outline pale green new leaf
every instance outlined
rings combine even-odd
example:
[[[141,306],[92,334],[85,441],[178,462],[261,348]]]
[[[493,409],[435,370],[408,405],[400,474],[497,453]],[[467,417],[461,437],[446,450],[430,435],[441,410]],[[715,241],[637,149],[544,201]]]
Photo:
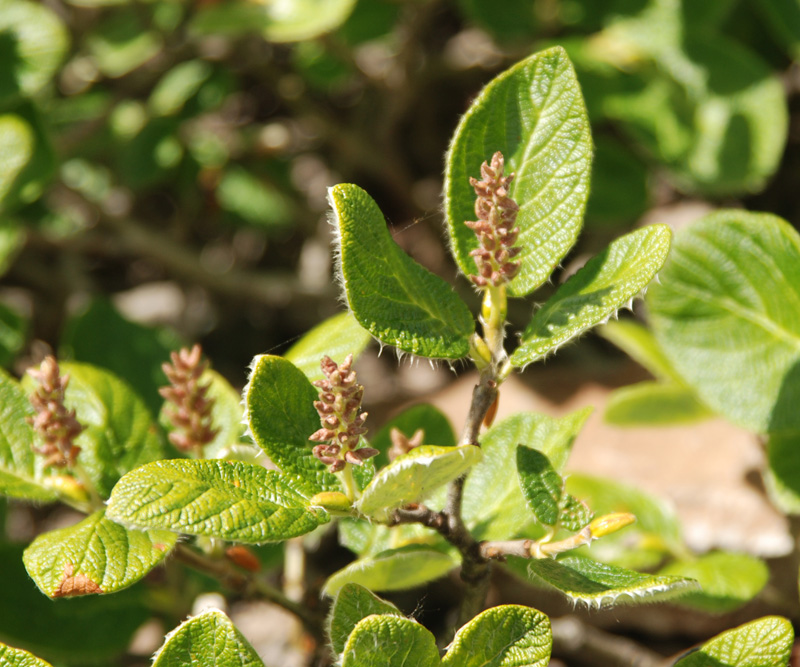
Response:
[[[348,639],[343,654],[342,667],[439,667],[441,663],[434,637],[425,627],[410,619],[388,615],[371,615],[359,622]]]
[[[619,426],[662,425],[662,426],[695,422],[711,418],[714,414],[699,401],[694,391],[681,383],[667,382],[643,382],[615,390],[610,396],[604,417],[606,422]]]
[[[451,448],[423,445],[413,449],[408,453],[398,457],[380,471],[364,490],[361,497],[356,504],[356,508],[363,514],[367,516],[382,514],[387,510],[424,499],[429,493],[461,475],[481,459],[482,453],[479,447],[472,445],[463,445]]]
[[[306,375],[310,381],[322,379],[323,375],[320,365],[321,359],[325,354],[340,364],[350,353],[356,359],[372,339],[370,334],[356,321],[351,312],[345,311],[326,320],[309,331],[283,355]]]
[[[470,472],[466,480],[463,505],[464,519],[477,539],[484,540],[507,539],[523,535],[535,523],[520,488],[516,467],[516,449],[518,444],[523,444],[544,453],[557,471],[563,470],[576,437],[591,412],[591,408],[585,408],[564,417],[556,418],[534,413],[520,413],[497,423],[481,436],[481,447],[484,453],[483,459]]]
[[[800,236],[790,225],[776,216],[738,211],[724,211],[711,214],[683,231],[677,236],[671,256],[660,275],[662,284],[653,286],[648,301],[653,329],[659,343],[672,365],[708,407],[750,430],[778,432],[800,429],[800,379]]]
[[[174,533],[164,530],[140,531],[126,528],[105,518],[105,510],[99,510],[75,525],[39,535],[24,552],[23,560],[28,573],[42,592],[52,598],[102,593],[112,593],[128,587],[140,579],[163,560],[175,544],[178,536]]]
[[[475,194],[469,182],[470,177],[480,177],[480,166],[499,150],[505,155],[506,173],[515,172],[509,194],[520,207],[517,223],[521,230],[519,238],[521,268],[509,287],[511,295],[524,296],[543,284],[577,239],[588,197],[592,149],[589,123],[580,88],[566,52],[559,46],[532,55],[501,74],[485,87],[460,122],[447,155],[445,179],[445,207],[451,244],[458,266],[464,274],[476,274],[476,266],[469,252],[478,247],[477,237],[463,222],[475,219]]]
[[[58,497],[55,491],[46,485],[39,461],[33,452],[34,440],[34,432],[26,420],[33,412],[27,397],[18,383],[0,368],[0,495],[36,501],[52,501]]]
[[[62,374],[67,374],[71,377],[65,394],[65,402],[68,408],[76,409],[77,420],[87,428],[75,440],[81,450],[78,460],[85,469],[101,496],[107,497],[121,476],[143,464],[160,458],[163,454],[162,443],[152,417],[141,398],[135,394],[126,382],[108,371],[86,364],[64,363],[60,365]],[[26,387],[34,387],[30,378],[26,378]]]
[[[786,618],[769,615],[720,634],[702,645],[699,650],[688,655],[677,662],[674,667],[760,667],[785,667],[791,655],[794,636],[794,632],[791,624]]]
[[[286,359],[270,355],[260,355],[253,360],[249,382],[244,391],[245,419],[251,436],[255,442],[284,473],[296,476],[306,481],[315,492],[325,490],[341,490],[338,481],[312,453],[313,444],[307,439],[320,428],[319,416],[313,404],[318,398],[318,392],[311,384],[303,372]]]
[[[355,583],[349,583],[341,588],[332,605],[327,620],[327,632],[334,654],[338,656],[344,651],[347,639],[357,624],[363,619],[373,614],[403,616],[396,606],[380,598],[364,587]]]
[[[545,667],[549,664],[552,645],[552,635],[548,616],[538,610],[518,605],[503,605],[486,610],[458,630],[442,663],[443,667]]]
[[[659,380],[665,381],[682,382],[682,380],[673,367],[656,341],[652,332],[644,326],[631,319],[622,319],[615,321],[610,321],[596,330],[598,334],[619,348]]]
[[[522,336],[520,345],[510,358],[515,366],[524,366],[554,351],[560,346],[593,326],[606,320],[645,289],[664,263],[670,248],[671,232],[666,225],[652,225],[618,238],[566,281],[546,303],[537,310]]]
[[[5,114],[0,117],[0,166],[0,204],[3,199],[12,189],[17,178],[31,159],[34,151],[35,137],[31,126],[22,118],[15,114]]]
[[[238,542],[259,543],[284,540],[307,533],[329,520],[327,513],[319,507],[310,507],[302,486],[285,476],[257,465],[236,461],[176,459],[157,461],[141,467],[123,477],[113,490],[107,512],[108,517],[126,526],[163,529],[181,533],[210,536]]]
[[[658,575],[674,575],[687,577],[697,580],[701,587],[700,591],[691,593],[681,598],[678,602],[707,611],[717,613],[730,612],[752,600],[765,586],[769,578],[769,569],[764,562],[750,555],[725,552],[712,552],[691,560],[676,560],[659,570]]]
[[[340,275],[348,305],[357,321],[377,339],[402,351],[425,357],[459,359],[469,354],[469,338],[474,331],[475,323],[468,309],[447,283],[414,261],[392,239],[383,216],[374,200],[363,189],[351,184],[341,184],[329,189],[329,199],[334,215],[340,254]]]
[[[50,663],[40,659],[28,652],[23,650],[10,647],[0,642],[0,664],[4,667],[53,667]]]
[[[189,665],[201,667],[264,667],[263,663],[253,648],[223,612],[215,609],[209,609],[189,619],[169,633],[163,646],[158,650],[153,659],[153,667],[185,667]]]
[[[598,608],[678,597],[699,588],[698,583],[691,579],[680,576],[662,576],[642,573],[580,557],[570,556],[560,560],[546,559],[533,559],[528,564],[529,577],[540,579],[560,591],[569,598]]]
[[[404,548],[385,551],[375,556],[359,559],[330,576],[323,589],[324,594],[333,596],[347,583],[357,583],[371,590],[382,591],[401,590],[418,586],[443,576],[459,564],[460,560],[454,555],[430,548],[410,546]]]

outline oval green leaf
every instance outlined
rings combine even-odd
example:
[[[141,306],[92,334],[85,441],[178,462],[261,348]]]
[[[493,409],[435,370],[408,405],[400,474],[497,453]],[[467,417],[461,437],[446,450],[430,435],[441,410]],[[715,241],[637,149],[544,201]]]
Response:
[[[373,614],[403,616],[396,606],[380,598],[366,588],[356,583],[350,583],[343,586],[337,595],[331,607],[327,621],[327,632],[334,654],[338,656],[343,652],[348,638],[357,624],[363,619]]]
[[[648,301],[653,329],[657,340],[673,366],[706,405],[735,423],[757,432],[776,432],[800,429],[798,369],[800,365],[800,236],[790,225],[776,216],[738,211],[725,211],[712,214],[678,234],[671,256],[660,275],[662,284],[653,286]]]
[[[699,588],[698,583],[691,579],[679,576],[661,576],[642,573],[602,563],[585,558],[570,556],[557,561],[552,559],[533,559],[528,564],[528,575],[540,579],[561,592],[573,601],[585,603],[589,607],[601,608],[624,604],[631,604],[678,597]]]
[[[306,375],[311,382],[324,378],[319,363],[325,354],[341,363],[347,355],[352,354],[356,359],[372,340],[370,334],[356,321],[351,312],[345,311],[326,320],[309,331],[283,355]]]
[[[342,667],[439,667],[441,663],[434,637],[425,627],[410,619],[387,615],[371,615],[359,622],[349,637],[343,653]]]
[[[546,614],[532,608],[516,605],[502,605],[484,611],[458,630],[442,662],[443,667],[545,667],[549,664],[552,646],[552,636],[549,618]]]
[[[619,426],[634,426],[653,425],[664,426],[696,422],[710,418],[714,415],[707,407],[700,402],[693,390],[681,384],[670,382],[642,382],[614,391],[610,396],[604,417],[606,422]]]
[[[707,667],[711,664],[715,667],[785,667],[791,655],[794,633],[791,623],[786,618],[769,615],[720,634],[702,645],[699,650],[678,661],[674,667]]]
[[[187,620],[168,634],[164,644],[153,657],[153,667],[176,667],[187,665],[226,667],[264,667],[263,663],[254,649],[223,612],[215,609],[209,609]]]
[[[0,203],[12,189],[18,177],[33,156],[35,141],[33,130],[25,120],[16,114],[5,114],[0,117],[0,155],[3,155],[3,159],[0,163]]]
[[[656,378],[663,381],[683,382],[657,343],[653,334],[648,328],[631,319],[621,319],[617,321],[611,321],[597,329],[597,333],[612,343],[624,352]]]
[[[618,238],[566,281],[546,303],[538,309],[522,336],[520,345],[510,358],[514,365],[522,367],[556,350],[566,342],[613,315],[645,289],[664,263],[670,248],[671,232],[666,225],[652,225]]]
[[[357,321],[377,339],[402,351],[425,357],[458,359],[469,354],[469,339],[475,328],[474,320],[466,306],[447,283],[414,261],[394,242],[387,228],[383,215],[374,201],[365,191],[352,184],[341,184],[329,189],[329,199],[334,215],[340,255],[340,275],[348,305]]]
[[[302,478],[313,489],[313,493],[325,490],[341,491],[337,478],[326,470],[326,466],[312,455],[312,444],[308,439],[320,426],[319,416],[312,403],[318,399],[318,393],[301,370],[297,368],[289,361],[280,357],[262,354],[254,359],[248,384],[244,389],[245,418],[250,434],[254,441],[284,473]],[[344,359],[335,359],[340,364]]]
[[[469,252],[478,246],[477,237],[463,222],[474,219],[475,195],[469,181],[470,177],[479,177],[480,165],[498,151],[503,152],[508,171],[516,174],[509,193],[520,207],[517,223],[521,230],[518,243],[523,249],[517,260],[522,262],[519,273],[510,284],[510,294],[523,297],[542,285],[575,242],[580,231],[589,191],[592,149],[589,123],[582,95],[571,63],[562,47],[554,47],[527,58],[497,77],[481,92],[459,124],[446,159],[445,187],[445,208],[452,250],[459,268],[466,276],[477,271]]]
[[[308,533],[330,519],[322,508],[308,508],[308,498],[299,484],[293,484],[290,478],[257,465],[236,461],[176,459],[157,461],[141,467],[123,477],[114,489],[108,504],[107,517],[126,526],[163,529],[181,533],[210,536],[238,542],[259,543],[284,540]]]
[[[381,470],[367,486],[356,504],[356,508],[366,516],[384,515],[386,510],[420,500],[434,490],[460,476],[481,459],[482,453],[479,447],[472,445],[463,445],[451,448],[423,445],[413,449],[408,453],[397,458]]]
[[[177,534],[163,530],[140,531],[127,529],[106,518],[104,510],[100,510],[75,525],[39,535],[24,552],[23,560],[28,573],[42,592],[52,598],[116,592],[132,585],[162,561],[176,543]]]
[[[769,438],[767,452],[769,465],[764,475],[765,483],[771,499],[784,513],[796,515],[800,513],[800,433],[794,432],[781,435],[774,435]]]
[[[10,647],[0,642],[0,665],[7,667],[53,667],[50,663],[40,659],[28,652],[23,650]]]

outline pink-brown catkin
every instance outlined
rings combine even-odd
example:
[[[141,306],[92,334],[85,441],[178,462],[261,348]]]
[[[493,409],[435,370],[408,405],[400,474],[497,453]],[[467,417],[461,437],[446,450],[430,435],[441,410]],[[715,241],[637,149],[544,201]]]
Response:
[[[45,465],[64,468],[74,466],[81,448],[74,444],[74,440],[86,428],[76,420],[75,410],[68,410],[64,403],[66,388],[69,382],[69,375],[61,376],[57,360],[52,356],[47,356],[38,369],[28,369],[28,374],[38,382],[39,388],[28,398],[36,413],[29,421],[43,444],[34,447],[35,452],[46,457]]]
[[[368,447],[358,447],[360,437],[368,431],[363,425],[368,414],[360,411],[363,394],[363,387],[357,383],[356,374],[351,368],[354,356],[348,355],[342,364],[338,365],[328,356],[322,357],[321,366],[325,378],[313,383],[319,390],[319,400],[313,403],[320,417],[321,428],[310,436],[309,440],[326,444],[316,445],[313,449],[314,456],[327,465],[332,473],[343,470],[347,462],[359,466],[366,460],[378,454],[378,450]]]
[[[493,156],[490,163],[484,162],[481,166],[482,181],[470,177],[470,183],[476,192],[475,212],[478,219],[474,221],[466,221],[465,224],[476,233],[480,246],[468,253],[474,258],[479,274],[468,276],[477,287],[499,286],[510,281],[518,272],[520,263],[513,260],[522,250],[515,246],[520,230],[515,224],[519,207],[508,195],[508,187],[514,177],[514,173],[504,177],[504,159],[502,153],[498,151]]]
[[[185,348],[171,354],[172,363],[163,363],[162,368],[171,385],[159,388],[159,393],[169,404],[165,411],[168,418],[175,429],[168,436],[171,443],[180,450],[186,452],[193,451],[201,455],[204,447],[213,441],[220,430],[213,427],[212,411],[215,400],[207,395],[210,384],[200,384],[200,378],[208,367],[208,362],[202,359],[202,348],[196,344],[191,349]]]

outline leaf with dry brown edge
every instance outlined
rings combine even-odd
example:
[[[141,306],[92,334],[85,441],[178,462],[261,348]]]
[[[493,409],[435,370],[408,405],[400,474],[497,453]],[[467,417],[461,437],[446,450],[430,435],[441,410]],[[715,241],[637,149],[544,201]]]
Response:
[[[42,592],[52,598],[77,596],[98,593],[112,593],[128,587],[143,577],[163,560],[176,543],[177,534],[164,530],[140,531],[126,528],[106,518],[104,510],[99,510],[75,525],[39,535],[24,552],[23,560],[28,573]]]

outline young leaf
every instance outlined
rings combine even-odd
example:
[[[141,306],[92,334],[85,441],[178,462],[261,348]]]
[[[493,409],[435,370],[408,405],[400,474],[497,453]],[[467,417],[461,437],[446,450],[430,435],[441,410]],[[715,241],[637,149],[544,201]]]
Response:
[[[0,665],[7,667],[52,667],[51,664],[40,659],[28,652],[23,650],[10,647],[0,642]]]
[[[79,459],[101,496],[107,497],[116,482],[125,473],[162,456],[162,444],[149,411],[143,402],[122,379],[105,370],[84,364],[62,363],[61,368],[63,374],[69,374],[70,380],[65,395],[65,402],[68,408],[74,408],[79,422],[87,427],[75,441],[81,448]]]
[[[0,166],[0,204],[3,199],[12,189],[17,178],[32,157],[35,140],[32,129],[22,118],[15,114],[0,115],[0,154],[6,156]]]
[[[0,369],[0,495],[17,498],[43,502],[56,500],[58,496],[55,490],[47,486],[41,471],[41,462],[38,462],[32,448],[34,443],[34,432],[26,420],[33,412],[27,397],[17,382],[4,371]]]
[[[486,610],[458,630],[442,663],[443,667],[545,667],[549,664],[552,646],[552,637],[549,618],[541,612],[531,608],[517,605],[503,605]]]
[[[631,319],[622,319],[617,321],[611,321],[596,329],[597,333],[620,349],[659,380],[665,381],[682,382],[682,380],[656,341],[652,332],[646,327]]]
[[[187,665],[226,667],[265,667],[257,653],[223,612],[213,609],[209,609],[187,620],[168,634],[165,642],[153,657],[153,667],[176,667]]]
[[[799,394],[797,372],[800,362],[800,237],[790,225],[776,216],[738,211],[724,211],[711,214],[678,234],[671,256],[660,276],[663,284],[653,286],[648,301],[653,329],[660,346],[676,370],[710,408],[736,423],[758,432],[800,429],[800,412],[796,409]]]
[[[356,359],[372,339],[369,334],[356,320],[351,312],[345,311],[326,320],[309,331],[282,356],[304,373],[311,382],[323,378],[320,362],[324,355],[340,361],[345,359],[351,353]]]
[[[674,667],[706,667],[710,665],[717,667],[784,667],[788,662],[792,652],[794,633],[791,623],[787,619],[777,616],[768,616],[756,620],[720,634],[705,643],[696,651],[678,661]]]
[[[308,533],[330,519],[322,508],[308,506],[308,498],[302,485],[285,476],[257,465],[234,461],[177,459],[158,461],[138,468],[121,479],[112,492],[107,511],[107,517],[126,526],[163,529],[181,533],[210,536],[238,542],[257,543],[283,540]]]
[[[522,61],[490,82],[475,100],[457,128],[446,160],[445,207],[451,244],[457,264],[464,274],[475,274],[476,266],[469,252],[478,247],[477,237],[463,222],[474,219],[474,194],[468,178],[478,176],[481,164],[497,151],[504,153],[507,172],[515,172],[515,178],[510,187],[510,194],[520,207],[517,223],[521,230],[518,245],[524,249],[517,259],[521,261],[520,271],[510,284],[510,293],[515,296],[527,295],[545,282],[575,241],[580,230],[589,190],[592,148],[589,123],[580,89],[566,52],[559,46],[536,54]]]
[[[338,656],[343,652],[348,638],[355,627],[362,619],[374,614],[403,616],[401,612],[392,604],[379,598],[367,589],[357,583],[348,583],[341,588],[332,605],[327,620],[327,631],[334,654]]]
[[[600,563],[586,558],[571,556],[560,560],[546,559],[535,559],[528,562],[528,575],[534,575],[560,591],[570,599],[583,602],[588,606],[603,607],[677,597],[699,588],[698,583],[691,579],[679,576],[661,576],[645,574],[619,567]]]
[[[547,526],[553,527],[562,523],[566,529],[575,531],[580,530],[593,518],[592,511],[564,491],[565,481],[552,466],[546,456],[539,451],[520,444],[516,449],[517,459],[517,467],[520,486],[527,503],[539,522]]]
[[[586,408],[561,418],[555,418],[533,413],[520,413],[497,423],[480,438],[484,457],[470,472],[465,483],[463,511],[465,521],[472,530],[477,539],[486,540],[505,539],[522,535],[534,523],[520,488],[516,467],[516,448],[519,442],[538,450],[547,456],[556,470],[562,470],[566,462],[574,440],[591,412],[591,408]]]
[[[643,290],[663,265],[670,247],[671,231],[666,225],[652,225],[618,238],[566,281],[546,303],[538,310],[522,335],[521,344],[511,357],[512,364],[522,367],[554,351],[561,345],[611,316]]]
[[[387,453],[391,446],[391,429],[397,429],[408,438],[412,438],[417,430],[421,429],[424,434],[424,443],[441,447],[453,447],[457,444],[456,437],[449,419],[437,408],[429,404],[417,404],[405,410],[385,424],[371,439],[370,445],[382,452],[372,460],[379,469],[389,463]]]
[[[439,667],[441,663],[434,637],[425,627],[410,619],[388,615],[371,615],[359,622],[348,639],[343,654],[342,667]]]
[[[371,590],[384,591],[400,590],[414,587],[443,576],[460,563],[459,559],[453,555],[430,548],[410,546],[404,548],[385,551],[373,557],[362,558],[353,562],[329,577],[323,589],[323,594],[333,596],[344,586],[349,583],[357,583]]]
[[[381,470],[364,490],[362,496],[356,504],[357,509],[366,516],[384,514],[386,510],[423,499],[427,494],[461,475],[480,460],[482,455],[481,449],[473,445],[464,445],[451,448],[423,445],[413,449],[408,453],[397,458]]]
[[[674,575],[692,578],[698,581],[701,587],[700,591],[688,594],[679,600],[679,603],[714,613],[724,613],[732,611],[752,600],[765,586],[769,578],[769,569],[763,561],[749,555],[724,552],[709,553],[692,560],[676,560],[659,570],[658,575]]]
[[[619,426],[658,425],[666,426],[700,421],[712,417],[713,413],[699,401],[694,391],[680,383],[641,382],[627,387],[622,387],[611,394],[604,417],[606,422]]]
[[[39,535],[24,552],[23,560],[28,573],[42,592],[52,598],[115,592],[132,585],[162,561],[176,543],[177,534],[163,530],[140,531],[127,529],[107,519],[104,510],[99,510],[76,525]]]
[[[316,38],[339,27],[348,18],[356,4],[355,0],[294,0],[289,5],[267,4],[259,7],[265,14],[264,36],[271,42],[299,42]]]
[[[312,444],[308,439],[320,426],[319,416],[313,405],[319,394],[303,373],[290,362],[280,357],[261,354],[254,359],[248,384],[244,389],[245,417],[253,440],[283,472],[303,478],[315,491],[330,490],[340,490],[339,482],[312,453]]]
[[[339,246],[341,278],[349,307],[358,322],[381,342],[397,347],[401,351],[424,357],[458,359],[469,353],[469,339],[474,330],[474,321],[468,309],[447,283],[418,264],[397,246],[386,227],[382,213],[369,195],[355,185],[341,184],[329,189],[329,198],[334,214]]]

